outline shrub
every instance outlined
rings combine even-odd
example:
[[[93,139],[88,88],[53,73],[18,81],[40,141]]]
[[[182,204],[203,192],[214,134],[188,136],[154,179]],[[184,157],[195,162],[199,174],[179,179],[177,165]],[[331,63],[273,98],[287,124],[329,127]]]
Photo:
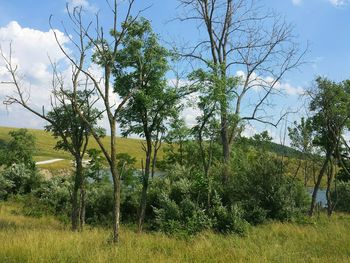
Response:
[[[27,167],[23,164],[14,164],[4,169],[0,175],[0,199],[6,199],[9,195],[14,194],[12,195],[21,194],[27,194],[31,192],[35,189],[39,187],[42,181],[41,177],[35,169],[33,170]]]
[[[274,158],[267,155],[261,155],[242,173],[235,175],[232,184],[228,187],[231,203],[241,203],[244,210],[244,218],[249,222],[253,224],[262,223],[265,219],[290,220],[295,215],[304,209],[308,202],[308,196],[306,191],[300,181],[284,175],[279,161]]]
[[[37,209],[46,208],[41,212],[46,213],[52,213],[56,215],[64,215],[69,216],[71,207],[71,202],[70,190],[72,186],[72,181],[65,177],[57,176],[58,177],[53,177],[43,182],[40,188],[33,192],[33,195],[40,201],[37,205]],[[28,202],[33,201],[29,197]]]
[[[337,183],[337,187],[336,191],[332,192],[332,201],[333,199],[336,203],[335,209],[339,211],[350,212],[350,181],[344,182],[345,181],[340,181]]]
[[[90,184],[87,191],[86,198],[86,223],[93,225],[109,225],[112,221],[113,194],[113,188],[108,176],[104,176],[101,181]]]
[[[218,195],[215,193],[213,200],[213,205],[210,212],[211,212],[213,219],[213,227],[217,232],[229,234],[227,233],[234,233],[242,236],[246,234],[249,224],[243,217],[244,211],[240,206],[236,204],[228,208],[223,205]]]

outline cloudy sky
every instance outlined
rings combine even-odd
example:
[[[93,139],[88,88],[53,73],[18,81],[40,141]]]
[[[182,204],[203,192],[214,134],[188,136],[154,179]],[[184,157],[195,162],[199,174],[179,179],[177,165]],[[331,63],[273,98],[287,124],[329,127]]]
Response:
[[[303,45],[309,43],[309,51],[306,58],[308,62],[298,70],[290,73],[280,82],[280,88],[284,90],[286,96],[276,98],[274,112],[277,113],[287,109],[299,110],[302,103],[299,95],[312,84],[312,80],[318,75],[324,76],[339,81],[350,77],[350,1],[346,0],[263,0],[264,5],[283,15],[287,21],[292,23],[299,42]],[[60,22],[66,20],[65,0],[48,1],[44,0],[29,1],[25,0],[0,0],[0,45],[6,54],[9,45],[12,41],[13,51],[13,60],[18,66],[21,73],[26,78],[22,81],[31,92],[30,103],[39,109],[44,105],[48,105],[51,79],[49,57],[55,61],[64,61],[64,57],[57,46],[48,22],[50,15],[53,15],[54,26],[61,43],[68,45],[68,39],[63,32]],[[187,40],[197,38],[198,32],[195,27],[189,27],[177,22],[169,21],[176,16],[177,0],[142,0],[137,2],[136,9],[151,6],[145,11],[144,16],[152,21],[153,28],[160,36],[165,45],[174,40],[174,38]],[[11,94],[12,88],[3,84],[0,88],[0,126],[8,126],[34,128],[41,128],[45,125],[43,121],[17,106],[5,107],[2,103],[6,95]],[[70,6],[81,5],[85,8],[86,12],[92,14],[99,10],[103,21],[107,21],[110,16],[103,8],[105,0],[69,0]],[[277,142],[280,137],[280,130],[253,124],[253,126],[247,129],[246,134],[251,134],[257,130],[268,129]],[[183,114],[189,124],[193,123],[196,113],[195,109],[187,109]],[[0,81],[6,80],[7,74],[0,61]],[[298,118],[297,113],[289,119]]]

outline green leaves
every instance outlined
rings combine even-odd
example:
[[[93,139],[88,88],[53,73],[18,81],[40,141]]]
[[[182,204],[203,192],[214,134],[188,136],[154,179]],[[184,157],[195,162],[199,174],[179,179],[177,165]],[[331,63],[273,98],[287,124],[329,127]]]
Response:
[[[8,144],[3,145],[0,150],[0,165],[4,165],[8,167],[14,164],[24,164],[27,168],[34,169],[35,165],[33,158],[35,151],[35,137],[29,133],[27,129],[19,129],[19,130],[8,132],[11,138]]]
[[[312,100],[310,104],[310,111],[314,114],[312,118],[312,127],[315,132],[315,138],[314,143],[327,151],[336,145],[345,128],[349,127],[350,107],[350,94],[349,81],[337,83],[320,77],[316,79],[316,88],[312,95]]]
[[[168,86],[165,75],[169,68],[168,63],[169,52],[158,43],[158,39],[156,35],[152,30],[148,20],[142,18],[129,25],[128,30],[123,39],[122,44],[123,48],[118,53],[114,71],[115,81],[114,89],[122,98],[126,98],[132,91],[132,95],[125,107],[120,112],[119,120],[123,135],[127,136],[131,134],[135,134],[150,138],[156,136],[157,132],[163,133],[166,130],[165,121],[169,118],[177,114],[176,105],[178,101],[179,97],[175,89]]]

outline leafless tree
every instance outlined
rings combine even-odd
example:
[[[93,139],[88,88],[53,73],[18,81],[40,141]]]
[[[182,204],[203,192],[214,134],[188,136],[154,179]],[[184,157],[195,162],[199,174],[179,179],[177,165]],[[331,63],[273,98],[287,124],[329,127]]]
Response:
[[[18,104],[27,110],[48,123],[47,130],[52,131],[55,136],[61,140],[57,144],[58,148],[68,151],[74,157],[75,163],[75,168],[74,183],[72,197],[72,212],[71,216],[72,230],[75,231],[79,229],[83,231],[84,219],[84,200],[78,196],[84,196],[84,191],[83,187],[84,183],[83,165],[82,164],[84,155],[86,151],[89,140],[89,129],[76,119],[77,114],[72,107],[72,98],[66,95],[65,85],[63,76],[58,72],[56,64],[52,63],[52,88],[50,104],[52,109],[47,113],[43,105],[42,112],[34,106],[30,100],[31,93],[25,84],[24,77],[20,74],[18,66],[13,64],[12,47],[10,43],[9,54],[6,55],[0,47],[0,54],[5,64],[6,69],[10,76],[10,80],[1,83],[13,86],[15,92],[11,95],[6,96],[4,103],[7,106]],[[82,98],[80,95],[79,102],[85,110],[84,117],[89,119],[94,127],[99,114],[92,116],[93,108],[96,101],[90,101],[90,94],[86,93]],[[78,76],[74,71],[72,77],[73,86],[78,86],[79,84],[77,80]],[[88,85],[84,82],[84,88]]]

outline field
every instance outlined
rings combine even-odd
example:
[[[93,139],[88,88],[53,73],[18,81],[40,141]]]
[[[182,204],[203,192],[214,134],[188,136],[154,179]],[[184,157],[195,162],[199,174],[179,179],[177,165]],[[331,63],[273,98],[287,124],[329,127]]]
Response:
[[[220,235],[207,232],[187,240],[174,238],[158,233],[152,233],[136,234],[133,230],[123,227],[121,233],[121,242],[118,246],[114,246],[108,242],[110,230],[99,228],[89,229],[81,233],[73,233],[65,226],[51,217],[34,218],[22,216],[19,212],[21,210],[20,203],[0,203],[0,262],[155,262],[328,262],[350,262],[350,236],[348,231],[350,227],[350,215],[338,214],[329,219],[322,216],[312,224],[300,225],[289,223],[277,223],[273,222],[257,227],[251,227],[246,238],[233,235]]]
[[[42,130],[32,129],[28,129],[30,133],[36,137],[36,143],[37,151],[35,154],[35,161],[41,161],[58,158],[66,159],[62,161],[49,164],[40,165],[41,168],[52,170],[68,168],[72,165],[70,161],[71,157],[67,152],[55,150],[54,147],[56,143],[55,138],[51,134],[46,132]],[[117,153],[127,153],[136,158],[137,161],[136,166],[139,167],[141,166],[141,159],[144,158],[144,153],[141,147],[142,140],[138,139],[124,138],[117,137]],[[10,130],[16,130],[16,128],[6,127],[0,127],[0,140],[8,141],[10,137],[8,134]],[[89,144],[89,148],[94,148],[99,149],[99,147],[93,138],[91,138]],[[109,136],[107,136],[103,139],[103,143],[108,146],[109,142]],[[159,155],[162,156],[161,149]]]

